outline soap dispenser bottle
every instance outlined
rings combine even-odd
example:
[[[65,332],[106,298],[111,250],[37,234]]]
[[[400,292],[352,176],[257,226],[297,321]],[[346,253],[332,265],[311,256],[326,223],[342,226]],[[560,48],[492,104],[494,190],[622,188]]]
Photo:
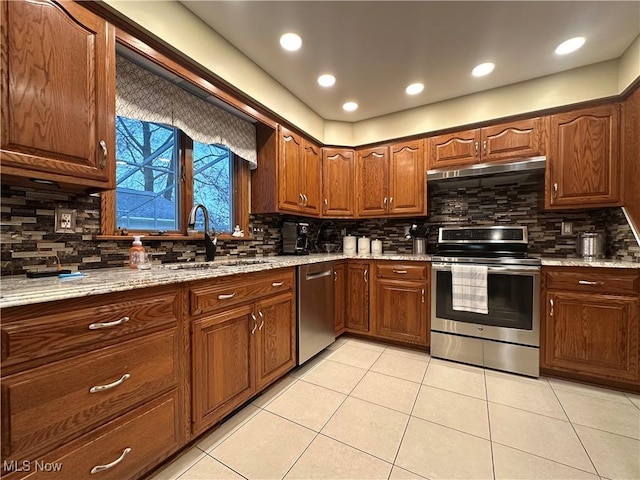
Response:
[[[141,236],[134,236],[134,240],[131,248],[129,254],[129,264],[130,268],[135,269],[140,265],[144,263],[145,259],[145,249],[141,241]]]

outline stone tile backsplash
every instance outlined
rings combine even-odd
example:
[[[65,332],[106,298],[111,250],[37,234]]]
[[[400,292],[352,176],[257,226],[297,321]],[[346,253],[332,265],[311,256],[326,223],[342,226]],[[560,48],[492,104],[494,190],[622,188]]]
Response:
[[[640,262],[640,250],[620,208],[612,208],[578,211],[544,212],[540,210],[540,182],[532,181],[528,183],[488,187],[467,187],[452,189],[429,188],[429,218],[341,220],[327,221],[276,215],[251,215],[250,222],[254,232],[254,240],[218,242],[218,256],[234,255],[249,256],[277,255],[282,251],[281,226],[284,219],[309,222],[312,242],[319,236],[320,241],[340,241],[343,228],[349,234],[383,240],[383,252],[411,253],[412,242],[404,239],[404,228],[414,223],[429,227],[428,252],[434,252],[438,227],[449,225],[479,225],[508,224],[527,225],[529,232],[530,254],[557,257],[576,257],[576,234],[591,229],[605,233],[608,258]],[[100,198],[66,193],[46,192],[14,186],[2,185],[0,211],[1,275],[13,275],[52,268],[58,257],[65,268],[86,269],[123,266],[127,264],[130,240],[106,241],[93,240],[93,236],[100,233]],[[144,241],[147,251],[162,263],[204,258],[204,249],[200,242],[180,241]],[[56,207],[77,209],[77,231],[73,234],[54,234],[54,212]],[[560,236],[561,221],[571,221],[574,225],[574,235]]]

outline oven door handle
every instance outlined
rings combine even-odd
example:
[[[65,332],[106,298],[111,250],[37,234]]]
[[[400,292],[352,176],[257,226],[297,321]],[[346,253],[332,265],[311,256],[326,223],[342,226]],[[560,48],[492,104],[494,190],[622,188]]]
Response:
[[[488,266],[487,273],[499,273],[518,274],[529,275],[539,273],[541,267],[535,266]],[[432,271],[451,271],[452,264],[448,263],[432,263]]]

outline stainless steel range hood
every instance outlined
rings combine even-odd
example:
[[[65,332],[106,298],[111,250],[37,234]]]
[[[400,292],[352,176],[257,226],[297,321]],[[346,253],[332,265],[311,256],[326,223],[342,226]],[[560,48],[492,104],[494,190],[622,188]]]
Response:
[[[429,187],[452,188],[489,185],[487,186],[515,183],[520,183],[541,178],[544,173],[546,162],[546,156],[529,158],[507,163],[492,163],[471,165],[454,169],[448,169],[428,170],[427,177]]]

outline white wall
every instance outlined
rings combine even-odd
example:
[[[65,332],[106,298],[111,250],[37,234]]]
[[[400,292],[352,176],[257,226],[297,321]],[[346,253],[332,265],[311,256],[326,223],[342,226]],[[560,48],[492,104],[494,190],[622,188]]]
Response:
[[[640,34],[632,43],[619,59],[618,89],[621,94],[628,86],[640,76]]]

